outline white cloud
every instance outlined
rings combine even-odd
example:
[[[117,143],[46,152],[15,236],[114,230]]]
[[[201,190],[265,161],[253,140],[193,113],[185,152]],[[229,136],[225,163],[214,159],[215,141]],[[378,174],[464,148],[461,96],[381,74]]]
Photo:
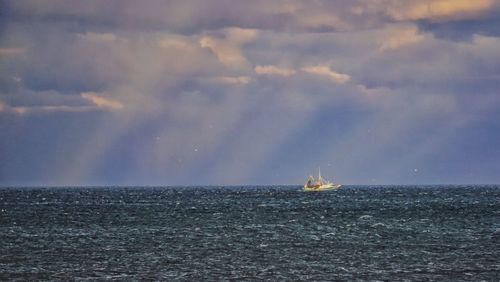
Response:
[[[247,76],[220,76],[209,80],[217,84],[236,85],[243,85],[247,84],[251,82],[251,77]]]
[[[357,84],[356,87],[361,93],[370,97],[376,97],[384,95],[391,91],[387,88],[370,88],[362,84]]]
[[[78,37],[84,40],[95,41],[108,42],[112,42],[116,40],[117,38],[117,36],[115,34],[111,33],[100,33],[89,32],[82,34],[78,34]]]
[[[255,73],[259,75],[281,76],[286,77],[287,77],[295,74],[296,72],[294,69],[278,67],[277,66],[269,65],[261,66],[259,65],[254,68]]]
[[[163,48],[169,49],[170,48],[182,50],[190,50],[194,48],[195,46],[190,42],[189,41],[178,36],[169,35],[164,37],[159,40],[159,46]]]
[[[348,82],[350,80],[350,76],[346,74],[339,73],[331,70],[330,67],[326,66],[311,66],[302,68],[304,72],[316,75],[323,76],[327,77],[335,82],[340,84]]]
[[[82,98],[91,102],[95,105],[100,108],[114,110],[118,110],[123,108],[123,104],[119,101],[107,98],[97,95],[97,93],[91,92],[86,92],[80,94]]]
[[[243,65],[247,62],[238,47],[220,40],[207,36],[205,36],[200,39],[200,45],[204,48],[208,48],[216,55],[218,60],[223,64],[229,67],[232,66],[239,66]]]
[[[32,92],[34,91],[25,91],[11,95],[11,99],[18,100],[13,106],[0,101],[0,112],[13,113],[21,115],[35,113],[71,112],[85,112],[105,110],[118,110],[123,108],[123,104],[117,101],[97,95],[97,93],[89,92],[83,93],[79,96],[73,95],[65,95],[58,92],[50,91]],[[89,101],[91,105],[84,103]]]
[[[96,109],[95,107],[89,106],[68,106],[62,105],[60,106],[41,106],[19,107],[13,107],[11,108],[15,113],[20,114],[34,113],[49,112],[84,112],[95,111]]]
[[[199,41],[201,47],[210,49],[215,54],[219,61],[227,67],[238,68],[243,68],[247,66],[248,62],[241,50],[242,45],[256,38],[257,34],[257,30],[236,28],[231,28],[224,30],[224,38],[212,36],[202,36]]]
[[[88,112],[98,110],[95,106],[80,106],[58,105],[48,105],[26,106],[10,106],[4,103],[0,103],[0,112],[9,113],[13,113],[19,115],[31,114],[38,113],[43,113],[66,112]]]
[[[395,28],[391,28],[388,33],[389,33],[387,37],[382,40],[379,46],[379,51],[384,51],[393,49],[397,49],[401,47],[410,45],[415,44],[424,40],[425,36],[420,34],[416,26],[410,26],[412,27]]]
[[[256,39],[257,35],[258,35],[258,31],[254,29],[249,29],[233,27],[225,29],[226,37],[229,41],[235,44],[240,44],[240,45],[251,41],[255,39]]]

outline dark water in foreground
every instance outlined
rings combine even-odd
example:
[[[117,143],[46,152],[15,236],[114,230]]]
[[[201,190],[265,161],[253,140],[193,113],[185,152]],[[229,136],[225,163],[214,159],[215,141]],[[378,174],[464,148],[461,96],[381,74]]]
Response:
[[[299,187],[280,187],[178,188],[0,188],[0,279],[32,280],[36,279],[59,280],[75,279],[96,280],[108,279],[125,280],[149,279],[158,280],[376,280],[397,280],[500,281],[500,186],[426,187],[345,187],[338,191],[315,193],[298,192]]]

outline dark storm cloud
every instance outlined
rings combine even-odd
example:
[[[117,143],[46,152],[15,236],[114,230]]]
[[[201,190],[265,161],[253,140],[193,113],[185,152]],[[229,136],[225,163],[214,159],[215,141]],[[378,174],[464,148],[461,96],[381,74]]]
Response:
[[[424,21],[419,22],[418,25],[421,30],[425,32],[432,32],[438,38],[439,38],[457,41],[468,41],[472,40],[474,35],[479,35],[496,37],[500,37],[500,12],[498,12],[494,15],[484,19],[480,19],[463,21],[440,23],[435,23]]]
[[[181,1],[169,1],[153,0],[146,3],[134,1],[113,0],[109,1],[76,1],[42,0],[40,1],[7,1],[4,5],[4,14],[14,22],[29,22],[64,23],[64,29],[80,32],[89,31],[104,32],[122,30],[168,30],[172,32],[187,34],[194,34],[206,30],[213,30],[230,27],[235,27],[296,32],[327,32],[379,25],[381,20],[376,19],[377,15],[373,15],[371,10],[364,14],[357,14],[352,11],[356,5],[364,6],[363,1],[262,1],[232,1],[224,0],[202,1],[187,0]]]
[[[259,7],[262,7],[265,1],[259,1],[251,3],[244,1],[238,3],[231,1],[150,1],[146,4],[135,1],[121,1],[88,1],[84,3],[77,1],[10,1],[5,4],[6,14],[11,17],[13,21],[37,21],[53,23],[66,23],[67,28],[74,28],[78,31],[103,31],[127,29],[136,30],[168,30],[180,33],[198,33],[203,30],[236,26],[245,27],[260,27],[289,22],[288,16],[279,12],[267,11],[263,9],[259,12]]]
[[[232,1],[225,0],[197,1],[192,0],[174,1],[151,0],[146,3],[126,0],[95,1],[28,0],[26,1],[4,1],[2,7],[2,15],[13,22],[45,22],[50,24],[65,23],[64,28],[76,31],[97,31],[104,32],[123,29],[152,30],[166,30],[179,33],[197,33],[207,30],[213,30],[230,27],[235,27],[294,32],[320,32],[343,31],[378,27],[396,21],[419,21],[430,24],[434,27],[450,22],[470,21],[472,25],[480,25],[485,18],[495,19],[500,6],[496,1],[490,0],[467,1],[439,0],[418,0],[401,2],[388,0],[376,1],[359,0],[355,1]]]

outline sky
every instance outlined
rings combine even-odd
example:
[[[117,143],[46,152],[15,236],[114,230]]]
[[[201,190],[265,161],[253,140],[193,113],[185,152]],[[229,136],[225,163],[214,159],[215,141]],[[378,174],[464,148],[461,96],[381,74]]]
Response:
[[[208,0],[204,1],[116,0],[103,1],[33,0],[13,1],[0,1],[0,186],[19,185],[180,185],[301,184],[321,166],[323,176],[342,184],[500,184],[500,0],[438,0],[268,1]]]

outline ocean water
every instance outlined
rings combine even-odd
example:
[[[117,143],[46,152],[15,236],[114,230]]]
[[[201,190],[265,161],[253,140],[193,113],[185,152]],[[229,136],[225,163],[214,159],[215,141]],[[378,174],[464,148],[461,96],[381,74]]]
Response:
[[[55,188],[0,188],[0,280],[156,280],[179,281],[270,280],[294,281],[298,280],[419,281],[500,281],[500,186],[385,186],[381,187],[347,186],[337,191],[304,194],[298,186],[254,187],[163,187]]]

